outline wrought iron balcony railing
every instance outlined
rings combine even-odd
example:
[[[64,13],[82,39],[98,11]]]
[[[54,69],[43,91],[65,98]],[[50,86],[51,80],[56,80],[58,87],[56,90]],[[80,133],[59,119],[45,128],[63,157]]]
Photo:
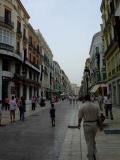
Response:
[[[1,17],[0,15],[0,24],[5,26],[6,27],[10,29],[13,29],[14,27],[14,22],[11,21],[6,19],[5,17]]]
[[[14,51],[14,47],[10,45],[2,43],[0,43],[0,49],[2,49],[13,52]]]

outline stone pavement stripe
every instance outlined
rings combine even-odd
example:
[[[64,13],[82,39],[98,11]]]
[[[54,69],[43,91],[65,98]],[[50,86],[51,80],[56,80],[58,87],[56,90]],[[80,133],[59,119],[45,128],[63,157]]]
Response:
[[[83,129],[82,126],[80,130],[76,129],[71,129],[69,128],[66,135],[62,148],[59,158],[59,160],[87,160],[86,153],[86,145],[84,137]],[[74,106],[75,107],[75,111],[71,118],[70,126],[76,126],[78,122],[78,111],[79,107],[77,105],[76,107]]]
[[[59,160],[81,160],[80,157],[80,143],[79,130],[77,129],[71,129],[69,127],[65,137],[64,143],[63,143],[59,158]],[[75,111],[71,118],[71,121],[69,125],[73,125],[76,124],[76,115],[77,113],[76,106],[72,106],[75,107]]]

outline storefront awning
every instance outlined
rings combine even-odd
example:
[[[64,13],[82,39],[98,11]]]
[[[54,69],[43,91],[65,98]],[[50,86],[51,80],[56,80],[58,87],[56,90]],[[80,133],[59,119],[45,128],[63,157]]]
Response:
[[[91,93],[95,93],[99,87],[99,85],[95,85],[95,87],[94,85],[90,91]]]
[[[91,90],[90,91],[91,93],[95,93],[100,87],[103,88],[103,87],[107,87],[107,85],[105,84],[98,84],[94,86],[93,86]]]

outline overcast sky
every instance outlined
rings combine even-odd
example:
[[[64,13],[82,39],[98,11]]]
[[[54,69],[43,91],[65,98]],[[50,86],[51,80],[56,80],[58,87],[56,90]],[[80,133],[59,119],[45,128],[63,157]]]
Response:
[[[31,18],[30,17],[30,22],[34,28],[35,29],[40,29],[41,32],[48,44],[51,49],[54,56],[54,60],[55,60],[59,63],[61,67],[65,72],[71,82],[80,85],[83,73],[85,61],[89,54],[90,47],[92,38],[94,34],[100,30],[101,17],[100,8],[101,0],[21,0],[24,6],[27,10]]]

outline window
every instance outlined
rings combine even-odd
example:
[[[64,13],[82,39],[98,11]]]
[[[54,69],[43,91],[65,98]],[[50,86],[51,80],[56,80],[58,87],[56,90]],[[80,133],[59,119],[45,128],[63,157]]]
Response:
[[[96,53],[99,54],[99,47],[96,47]]]
[[[35,58],[34,56],[33,58],[33,63],[35,64],[36,63]]]
[[[24,27],[23,33],[23,37],[25,40],[26,36],[26,29]]]
[[[9,31],[5,30],[7,29],[1,29],[0,27],[0,43],[8,44],[9,45],[13,46],[13,33]]]
[[[21,33],[21,22],[19,21],[17,21],[17,32],[20,33]]]
[[[20,52],[20,42],[17,42],[16,48],[17,52]]]
[[[5,23],[7,24],[11,24],[11,11],[10,11],[7,9],[5,9]]]
[[[7,59],[3,59],[2,64],[2,70],[5,71],[9,71],[9,60]]]
[[[32,44],[32,37],[30,35],[29,40],[29,44],[33,45]]]

